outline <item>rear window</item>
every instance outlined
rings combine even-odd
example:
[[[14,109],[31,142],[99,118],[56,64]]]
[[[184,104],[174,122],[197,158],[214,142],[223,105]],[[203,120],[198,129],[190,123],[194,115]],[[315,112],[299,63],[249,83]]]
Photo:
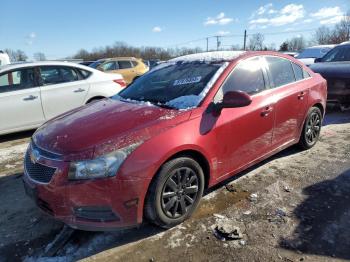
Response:
[[[277,57],[267,56],[269,57],[265,57],[265,58],[267,62],[274,86],[275,87],[277,87],[285,85],[290,83],[295,82],[294,72],[292,66],[291,62],[289,60]]]

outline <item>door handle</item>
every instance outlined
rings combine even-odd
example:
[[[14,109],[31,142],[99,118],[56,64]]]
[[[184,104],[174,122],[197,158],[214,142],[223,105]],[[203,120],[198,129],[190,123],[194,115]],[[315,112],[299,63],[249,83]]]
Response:
[[[306,92],[303,91],[298,94],[298,98],[299,100],[303,100],[304,96],[305,96]]]
[[[38,97],[39,96],[35,96],[31,95],[22,99],[25,101],[28,101],[37,99]]]
[[[273,111],[273,107],[271,106],[266,106],[261,113],[262,118],[263,117],[267,116]]]
[[[84,89],[80,88],[73,91],[76,93],[83,92],[86,90]]]

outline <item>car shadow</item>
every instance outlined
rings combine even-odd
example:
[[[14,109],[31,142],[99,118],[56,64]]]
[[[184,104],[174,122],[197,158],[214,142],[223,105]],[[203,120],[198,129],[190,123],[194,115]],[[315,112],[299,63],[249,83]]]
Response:
[[[27,130],[29,131],[25,131],[13,133],[4,135],[0,135],[0,143],[16,140],[18,140],[26,138],[31,137],[35,131],[36,130]]]
[[[303,192],[307,197],[300,205],[295,208],[294,214],[300,221],[291,239],[284,238],[280,240],[280,246],[286,249],[305,253],[309,254],[326,256],[334,258],[346,259],[350,259],[350,193],[350,169],[332,180],[328,180],[317,183],[308,187],[304,188]]]

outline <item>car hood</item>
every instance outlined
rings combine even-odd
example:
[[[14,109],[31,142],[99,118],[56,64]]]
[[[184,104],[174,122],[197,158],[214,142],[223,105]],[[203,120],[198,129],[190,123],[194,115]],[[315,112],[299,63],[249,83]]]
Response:
[[[310,68],[316,73],[320,73],[323,77],[328,78],[350,78],[350,62],[325,62],[323,63],[317,63],[310,65]]]
[[[109,99],[105,99],[68,112],[49,121],[39,128],[33,136],[34,143],[39,147],[50,152],[62,155],[65,160],[74,160],[92,158],[132,144],[143,142],[164,131],[188,119],[191,111],[181,111],[162,108],[144,103],[123,102],[118,100]]]

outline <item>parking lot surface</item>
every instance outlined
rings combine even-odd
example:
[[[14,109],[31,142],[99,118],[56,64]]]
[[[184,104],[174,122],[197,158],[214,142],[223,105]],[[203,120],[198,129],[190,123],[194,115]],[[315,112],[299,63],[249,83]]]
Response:
[[[81,259],[88,261],[279,261],[311,261],[350,260],[350,194],[350,111],[346,112],[331,112],[327,114],[319,143],[311,150],[301,151],[296,147],[289,148],[214,188],[204,197],[199,208],[189,220],[169,230],[165,230],[146,224],[137,229],[99,233],[75,231],[69,239],[49,261],[75,261]],[[22,159],[32,132],[25,132],[6,136],[0,138],[0,214],[0,261],[48,261],[44,252],[63,227],[61,223],[55,221],[41,213],[24,193],[21,178],[23,173]],[[232,227],[239,231],[233,241],[227,233]]]

